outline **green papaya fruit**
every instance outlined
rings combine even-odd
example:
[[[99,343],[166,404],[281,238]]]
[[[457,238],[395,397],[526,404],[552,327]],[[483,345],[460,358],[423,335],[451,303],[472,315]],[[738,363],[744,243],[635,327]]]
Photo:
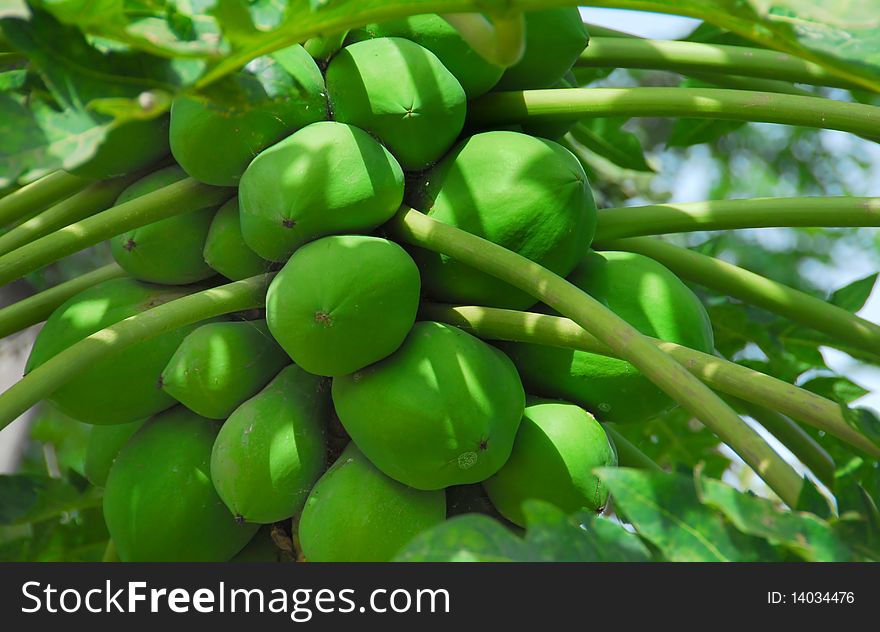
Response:
[[[454,76],[431,51],[407,39],[384,37],[355,43],[343,49],[331,61],[326,74],[327,88],[335,119],[361,128],[375,135],[385,144],[404,169],[416,171],[426,168],[448,151],[460,134],[464,124],[467,98],[462,87]]]
[[[118,353],[97,362],[75,376],[53,393],[49,399],[68,415],[90,424],[119,424],[146,418],[174,405],[174,399],[159,388],[159,376],[180,343],[198,324],[176,329],[133,345]],[[186,295],[193,291],[192,287],[162,286],[148,284],[128,278],[121,278],[100,283],[72,297],[53,312],[38,335],[28,360],[26,370],[32,371],[57,354],[90,335],[131,316]]]
[[[267,272],[271,265],[248,247],[242,236],[238,198],[236,196],[220,207],[213,219],[206,238],[203,254],[205,262],[214,270],[230,280],[241,280]]]
[[[596,207],[585,172],[576,157],[558,143],[510,131],[493,131],[475,135],[462,142],[433,169],[425,174],[417,187],[415,207],[436,219],[494,242],[536,262],[562,276],[568,275],[583,255],[585,245],[591,244],[596,224]],[[416,248],[411,251],[421,271],[423,285],[428,295],[444,302],[483,305],[524,310],[536,302],[533,297],[497,279],[443,255]]]
[[[330,407],[329,390],[323,379],[307,373],[297,365],[290,365],[281,371],[275,379],[259,393],[237,408],[222,427],[213,448],[211,466],[214,485],[226,505],[236,516],[249,522],[267,524],[288,518],[300,511],[311,488],[326,466],[325,430]]]
[[[121,451],[110,471],[103,498],[104,514],[108,530],[122,561],[227,561],[240,551],[256,533],[258,525],[239,523],[225,506],[212,485],[210,468],[211,452],[220,423],[203,418],[181,406],[152,417]]]
[[[181,285],[203,280],[215,275],[215,271],[204,261],[203,252],[209,229],[216,210],[215,206],[185,213],[129,230],[111,239],[111,251],[116,262],[131,275],[139,280],[164,284]],[[186,178],[186,174],[176,165],[155,172],[137,181],[123,191],[117,199],[116,204],[122,204]]]
[[[98,147],[94,155],[85,162],[68,170],[75,175],[92,180],[102,180],[117,176],[126,175],[154,164],[169,154],[169,119],[167,115],[148,120],[134,120],[112,127]]]
[[[572,67],[586,47],[590,40],[577,7],[566,7],[525,13],[525,53],[519,62],[506,70],[496,85],[494,90],[507,91],[548,88],[561,79]]]
[[[420,295],[419,269],[404,249],[395,243],[378,237],[352,235],[323,237],[297,250],[269,286],[266,302],[267,318],[270,331],[298,366],[314,374],[325,376],[338,376],[354,372],[393,353],[401,344],[415,321]]]
[[[400,549],[419,533],[442,522],[447,514],[444,491],[420,491],[402,484],[388,477],[376,468],[352,443],[316,484],[309,495],[299,520],[298,531],[301,550],[306,560],[314,562],[355,561],[389,562]]]
[[[523,123],[520,127],[524,133],[554,141],[561,139],[579,122],[575,119],[567,121],[547,121],[535,120]],[[577,81],[572,73],[566,73],[568,74],[550,87],[554,89],[573,89],[578,87]]]
[[[272,261],[285,261],[300,245],[319,237],[336,233],[367,232],[389,220],[398,209],[403,199],[404,179],[400,166],[389,152],[363,130],[346,124],[328,121],[309,125],[262,152],[250,165],[241,179],[239,194],[242,234],[247,245],[263,258]]]
[[[246,546],[229,561],[234,563],[243,562],[281,562],[283,553],[276,545],[271,534],[273,526],[269,525],[263,525],[257,532]]]
[[[510,457],[497,473],[482,483],[494,506],[510,521],[520,526],[526,526],[521,504],[526,500],[535,499],[547,501],[569,514],[584,508],[593,511],[601,511],[607,502],[608,490],[599,478],[592,473],[594,468],[617,465],[615,453],[604,430],[594,417],[580,407],[561,401],[538,400],[529,402],[525,410]]]
[[[504,72],[504,68],[495,65],[485,59],[469,46],[454,27],[437,14],[422,14],[366,26],[362,29],[349,35],[350,42],[379,37],[401,37],[412,41],[431,51],[456,78],[464,90],[469,100],[481,96],[493,88]]]
[[[139,420],[129,423],[106,426],[92,426],[89,436],[84,462],[84,473],[87,479],[94,485],[98,487],[104,487],[111,467],[120,451],[137,431],[143,426],[146,420]]]
[[[495,473],[508,458],[525,403],[522,385],[513,365],[503,353],[469,334],[449,325],[433,322],[419,322],[412,329],[401,347],[392,355],[353,374],[335,378],[332,387],[333,399],[339,419],[359,449],[388,476],[417,489],[434,490],[454,485],[480,482]]]
[[[207,98],[184,95],[174,99],[171,110],[170,145],[175,159],[190,176],[205,183],[222,186],[235,186],[252,159],[264,149],[305,125],[327,119],[327,104],[323,76],[311,56],[299,44],[253,60],[245,69],[220,82],[214,92],[208,91]]]
[[[262,389],[289,363],[289,359],[270,334],[265,320],[218,322],[202,325],[186,336],[162,372],[160,379],[163,390],[191,410],[202,416],[214,419],[225,419],[239,406]]]
[[[568,280],[600,301],[642,333],[708,353],[713,351],[714,341],[711,323],[704,307],[690,289],[669,270],[652,259],[637,254],[618,252],[589,252]],[[525,343],[499,343],[516,365],[529,391],[541,396],[565,399],[584,407],[602,421],[626,423],[644,421],[672,408],[674,401],[628,362],[582,351]],[[540,311],[552,311],[544,306]]]

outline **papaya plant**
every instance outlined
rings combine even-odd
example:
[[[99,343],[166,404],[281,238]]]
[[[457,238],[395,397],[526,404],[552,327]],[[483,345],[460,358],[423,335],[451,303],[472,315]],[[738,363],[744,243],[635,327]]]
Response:
[[[23,377],[0,394],[0,431],[36,409],[20,472],[0,476],[0,559],[140,561],[880,561],[880,419],[857,401],[869,391],[825,359],[828,348],[863,367],[880,364],[880,325],[858,315],[875,288],[880,200],[866,184],[851,196],[852,173],[869,173],[862,154],[830,151],[817,134],[832,131],[860,149],[880,140],[880,46],[875,31],[794,0],[782,12],[761,2],[598,1],[591,6],[662,12],[701,20],[698,28],[677,40],[649,40],[585,22],[576,4],[565,0],[414,0],[254,3],[232,0],[196,8],[175,2],[94,7],[67,1],[15,0],[0,10],[0,331],[10,346],[34,334]],[[706,201],[681,203],[662,198],[672,173],[715,165]],[[805,270],[826,269],[855,248],[872,274],[842,287],[825,287]],[[771,228],[785,229],[786,248],[767,247]]]

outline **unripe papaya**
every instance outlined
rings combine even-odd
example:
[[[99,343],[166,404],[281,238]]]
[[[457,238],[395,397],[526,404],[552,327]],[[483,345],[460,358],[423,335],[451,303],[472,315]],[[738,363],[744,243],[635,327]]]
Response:
[[[601,511],[607,502],[608,490],[599,478],[592,473],[594,468],[616,465],[616,455],[602,426],[588,413],[580,407],[562,401],[532,400],[525,409],[510,458],[498,472],[482,483],[491,501],[504,517],[520,526],[526,526],[521,504],[526,500],[535,499],[546,501],[569,513],[585,508],[592,511]]]
[[[248,247],[242,236],[238,200],[236,196],[220,207],[213,219],[206,240],[203,253],[205,262],[214,270],[230,280],[241,280],[269,271],[270,264]]]
[[[367,40],[347,46],[332,59],[326,74],[327,89],[336,120],[357,126],[377,136],[388,148],[405,170],[422,170],[437,160],[452,146],[463,128],[466,111],[466,95],[458,81],[431,51],[409,40],[395,37]]]
[[[298,366],[314,374],[325,376],[338,376],[354,372],[393,353],[401,344],[414,323],[419,304],[420,284],[418,268],[405,250],[395,243],[381,238],[356,235],[341,235],[322,238],[297,250],[271,283],[267,295],[266,305],[269,330]]]
[[[667,268],[653,260],[638,254],[618,252],[590,252],[568,278],[571,282],[608,307],[642,333],[708,353],[714,349],[714,339],[710,321],[705,309],[693,292]],[[561,398],[583,406],[601,420],[624,423],[646,420],[672,408],[674,401],[629,363],[622,360],[575,350],[525,343],[499,343],[513,360],[530,392],[543,396]],[[552,311],[542,306],[541,311]]]
[[[455,485],[479,482],[494,474],[508,458],[522,414],[525,400],[522,385],[513,365],[503,353],[469,334],[449,325],[433,322],[419,322],[414,326],[401,347],[391,356],[350,375],[335,378],[332,387],[333,399],[339,419],[360,450],[384,473],[405,484],[418,489],[433,490]]]
[[[324,470],[326,463],[325,429],[330,407],[329,390],[323,379],[307,373],[295,364],[286,368],[262,391],[235,410],[221,429],[213,448],[211,466],[214,485],[228,508],[239,518],[256,523],[271,523],[288,518],[300,511],[312,486]]]
[[[403,172],[391,154],[363,130],[339,122],[319,122],[308,126],[262,152],[250,165],[241,179],[239,194],[242,234],[247,245],[263,258],[272,261],[284,261],[302,244],[328,234],[369,231],[390,219],[398,209],[403,199],[404,183]]]
[[[454,27],[437,14],[423,14],[366,26],[362,30],[349,35],[350,40],[357,41],[372,37],[401,37],[412,41],[431,51],[456,78],[464,90],[468,99],[473,99],[486,93],[497,83],[504,72],[504,68],[495,65],[485,59],[469,46]]]
[[[160,380],[163,390],[197,414],[214,419],[225,419],[239,406],[266,386],[290,360],[271,336],[264,320],[208,323],[197,328],[184,339],[162,372]]]
[[[99,180],[128,174],[156,163],[169,153],[169,143],[168,139],[169,121],[168,116],[161,116],[153,119],[130,121],[114,127],[109,131],[93,156],[84,163],[71,169],[71,173],[88,179]]]
[[[299,521],[299,538],[301,549],[307,561],[320,562],[345,561],[390,561],[398,551],[419,533],[442,522],[447,514],[444,491],[420,491],[404,485],[384,475],[352,443],[316,484],[309,495]]]
[[[568,275],[583,255],[585,245],[591,244],[596,224],[596,207],[585,172],[576,157],[558,143],[510,131],[494,131],[475,135],[461,143],[434,168],[424,175],[415,194],[415,207],[436,219],[494,242],[542,265],[561,276]],[[419,265],[426,293],[433,298],[446,302],[524,309],[536,303],[531,296],[493,277],[443,255],[413,248],[413,257]]]
[[[526,43],[524,55],[518,63],[507,69],[495,87],[496,90],[507,91],[548,88],[561,79],[572,67],[589,42],[588,35],[577,7],[566,7],[525,13]]]
[[[239,523],[224,505],[211,483],[210,461],[212,448],[220,424],[201,417],[182,407],[176,407],[151,419],[121,451],[110,471],[103,499],[104,514],[108,529],[122,561],[227,561],[240,551],[256,533],[258,525]]]
[[[181,214],[127,231],[111,239],[112,254],[117,263],[131,275],[140,280],[156,283],[179,285],[196,282],[214,276],[215,272],[204,260],[203,252],[208,233],[216,208],[210,207]],[[135,182],[121,193],[116,202],[122,204],[184,179],[187,175],[176,165],[155,172]]]
[[[220,84],[218,99],[210,100],[185,95],[177,97],[172,104],[170,138],[171,150],[176,160],[191,177],[209,184],[224,186],[235,186],[252,159],[265,148],[304,126],[327,118],[327,104],[322,74],[312,58],[299,44],[253,60],[247,67]]]
[[[76,375],[53,393],[49,399],[68,415],[90,424],[119,424],[146,418],[174,405],[174,399],[159,388],[159,376],[184,337],[198,326],[194,323],[137,343],[112,356],[98,361]],[[38,335],[27,363],[27,371],[31,371],[73,344],[98,331],[136,314],[192,293],[192,288],[153,285],[126,278],[105,281],[72,297],[53,312]]]
[[[111,467],[120,451],[131,438],[144,424],[147,420],[140,420],[128,423],[106,426],[93,426],[89,435],[84,462],[84,473],[87,479],[94,485],[98,487],[104,487]]]

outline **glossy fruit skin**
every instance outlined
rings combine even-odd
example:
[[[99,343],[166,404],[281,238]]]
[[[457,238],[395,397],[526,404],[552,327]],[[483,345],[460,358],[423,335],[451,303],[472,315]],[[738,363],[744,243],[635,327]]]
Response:
[[[246,545],[258,529],[257,525],[239,524],[223,503],[211,483],[210,458],[219,423],[201,417],[182,407],[177,407],[152,418],[122,450],[111,468],[104,494],[104,514],[109,532],[122,561],[228,561]]]
[[[202,253],[216,208],[211,206],[171,217],[127,231],[111,239],[111,251],[116,262],[132,276],[140,280],[155,283],[179,285],[200,281],[214,276],[215,272],[204,260]],[[115,204],[122,204],[184,179],[187,175],[176,165],[155,172],[137,181],[121,193]]]
[[[379,469],[392,478],[417,489],[434,490],[454,485],[480,482],[495,473],[508,458],[524,406],[525,398],[520,380],[510,360],[501,352],[469,334],[449,325],[426,321],[417,323],[395,354],[356,373],[334,379],[332,389],[333,399],[339,419],[357,446]]]
[[[204,246],[203,255],[205,263],[218,273],[233,281],[240,280],[268,272],[271,265],[248,247],[242,236],[238,198],[236,197],[222,205],[212,220]]]
[[[297,365],[314,374],[325,376],[339,376],[354,372],[393,353],[401,344],[415,321],[420,295],[419,269],[404,249],[395,243],[378,237],[354,235],[340,235],[321,238],[298,249],[271,283],[267,295],[267,320],[272,334]]]
[[[130,423],[106,426],[93,426],[89,436],[84,462],[84,473],[87,479],[94,485],[98,487],[104,487],[111,467],[120,451],[147,420],[138,420]]]
[[[329,388],[321,378],[307,373],[295,365],[289,365],[259,393],[236,409],[222,427],[213,448],[211,462],[213,482],[219,494],[231,512],[249,522],[268,524],[291,517],[301,509],[312,486],[326,467],[326,425],[330,409]]]
[[[569,514],[584,508],[591,511],[602,511],[608,499],[608,490],[598,477],[592,473],[593,469],[617,465],[616,455],[602,426],[588,413],[580,407],[562,401],[532,400],[525,409],[510,458],[496,474],[482,483],[494,506],[509,520],[520,526],[526,526],[521,504],[526,500],[535,499],[547,501]]]
[[[119,424],[146,418],[176,404],[175,400],[160,389],[159,375],[185,336],[199,325],[183,327],[137,343],[116,354],[95,363],[55,391],[49,399],[67,414],[86,423],[97,424]],[[76,295],[55,310],[39,333],[31,351],[26,370],[31,371],[73,344],[128,317],[191,293],[193,288],[153,285],[126,278],[103,282]]]
[[[437,160],[453,145],[463,128],[466,111],[466,95],[458,81],[431,51],[409,40],[401,38],[378,38],[355,43],[346,47],[333,58],[327,70],[326,80],[328,93],[336,120],[362,128],[378,137],[397,159],[403,169],[413,171],[424,169]]]
[[[589,42],[589,38],[577,7],[559,8],[524,13],[526,31],[526,48],[522,59],[515,65],[507,69],[494,88],[499,91],[509,91],[548,88],[560,80],[572,67]]]
[[[169,144],[168,140],[169,120],[168,116],[161,116],[156,118],[142,121],[132,121],[119,125],[108,132],[104,140],[91,158],[82,164],[69,170],[73,174],[89,179],[100,180],[128,174],[156,163],[169,154]]]
[[[351,443],[316,484],[309,495],[299,521],[299,538],[302,551],[307,561],[320,562],[345,561],[390,561],[400,549],[419,533],[443,521],[447,512],[444,491],[419,491],[393,480],[382,473]]]
[[[404,183],[403,172],[391,154],[363,130],[339,122],[319,122],[308,126],[262,152],[250,165],[241,180],[239,191],[242,234],[247,245],[266,260],[284,262],[300,246],[321,236],[339,233],[367,232],[389,220],[398,209],[403,199]]]
[[[161,376],[162,389],[192,411],[210,419],[225,419],[239,406],[266,386],[290,360],[271,336],[264,320],[220,322],[201,325],[184,339],[164,369]]]
[[[710,321],[705,309],[693,292],[668,269],[651,259],[637,254],[618,252],[590,252],[570,277],[570,281],[607,306],[642,333],[708,353],[713,352],[714,340]],[[514,361],[529,391],[542,396],[561,398],[583,406],[601,420],[623,423],[644,421],[672,408],[675,403],[628,362],[580,351],[523,343],[500,343]]]
[[[578,160],[565,148],[554,142],[511,131],[493,131],[475,135],[462,142],[419,182],[414,207],[436,220],[459,228],[494,242],[536,262],[562,276],[569,274],[583,255],[584,249],[592,241],[596,224],[596,207],[586,175]],[[491,276],[439,254],[416,248],[411,251],[420,269],[426,295],[443,302],[481,305],[514,309],[526,309],[537,302],[533,297]]]
[[[370,24],[360,30],[349,35],[349,41],[361,41],[366,38],[389,37],[401,37],[412,41],[431,51],[456,78],[464,90],[468,99],[474,99],[491,90],[504,73],[504,69],[487,61],[466,43],[455,28],[437,14],[421,14],[377,24]]]
[[[215,99],[209,103],[189,96],[178,96],[172,104],[170,138],[171,150],[176,160],[190,176],[205,183],[222,186],[236,186],[250,161],[264,149],[305,125],[327,119],[327,106],[323,77],[315,62],[301,46],[296,45],[256,59],[251,70],[240,72],[227,80],[227,90],[235,93],[235,98]]]

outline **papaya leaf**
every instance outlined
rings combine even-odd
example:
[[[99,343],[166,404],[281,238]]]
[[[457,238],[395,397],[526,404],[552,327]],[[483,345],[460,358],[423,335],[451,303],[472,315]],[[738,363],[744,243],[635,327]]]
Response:
[[[750,561],[779,559],[776,550],[763,539],[743,534],[731,525],[724,515],[701,503],[696,491],[693,477],[689,476],[623,468],[602,468],[595,471],[610,489],[616,505],[621,507],[628,520],[632,523],[639,535],[656,546],[669,561]]]
[[[831,303],[852,313],[856,313],[864,306],[871,294],[876,284],[878,274],[876,273],[855,281],[846,286],[835,291],[830,300]]]
[[[89,488],[83,492],[64,480],[37,475],[18,474],[0,476],[0,525],[13,526],[39,522],[53,518],[78,510],[99,506],[101,502],[101,493],[95,488]]]
[[[627,118],[595,118],[580,122],[571,130],[571,135],[577,142],[616,165],[626,169],[648,172],[654,171],[645,158],[640,142],[636,136],[622,129],[623,124],[627,122]]]
[[[812,379],[802,384],[803,388],[827,398],[844,404],[848,404],[867,394],[869,391],[843,376],[820,376]]]
[[[806,475],[803,479],[803,485],[796,509],[797,511],[809,513],[826,520],[830,519],[835,513],[835,509],[831,504],[828,498],[820,492],[816,486]]]
[[[530,554],[524,542],[500,523],[486,516],[478,514],[467,514],[454,517],[415,537],[396,557],[396,561],[414,562],[419,561],[431,562],[476,561],[523,561],[530,560]]]
[[[0,527],[0,561],[100,561],[108,541],[108,535],[100,507],[91,507],[61,519],[56,518],[18,527]]]
[[[673,125],[666,143],[666,147],[685,147],[712,142],[725,135],[738,129],[744,125],[744,122],[703,119],[678,118]]]
[[[697,477],[697,495],[703,504],[720,512],[742,533],[771,541],[778,544],[807,561],[851,561],[852,552],[834,533],[829,524],[816,516],[808,513],[783,510],[769,500],[743,493],[716,480]]]

